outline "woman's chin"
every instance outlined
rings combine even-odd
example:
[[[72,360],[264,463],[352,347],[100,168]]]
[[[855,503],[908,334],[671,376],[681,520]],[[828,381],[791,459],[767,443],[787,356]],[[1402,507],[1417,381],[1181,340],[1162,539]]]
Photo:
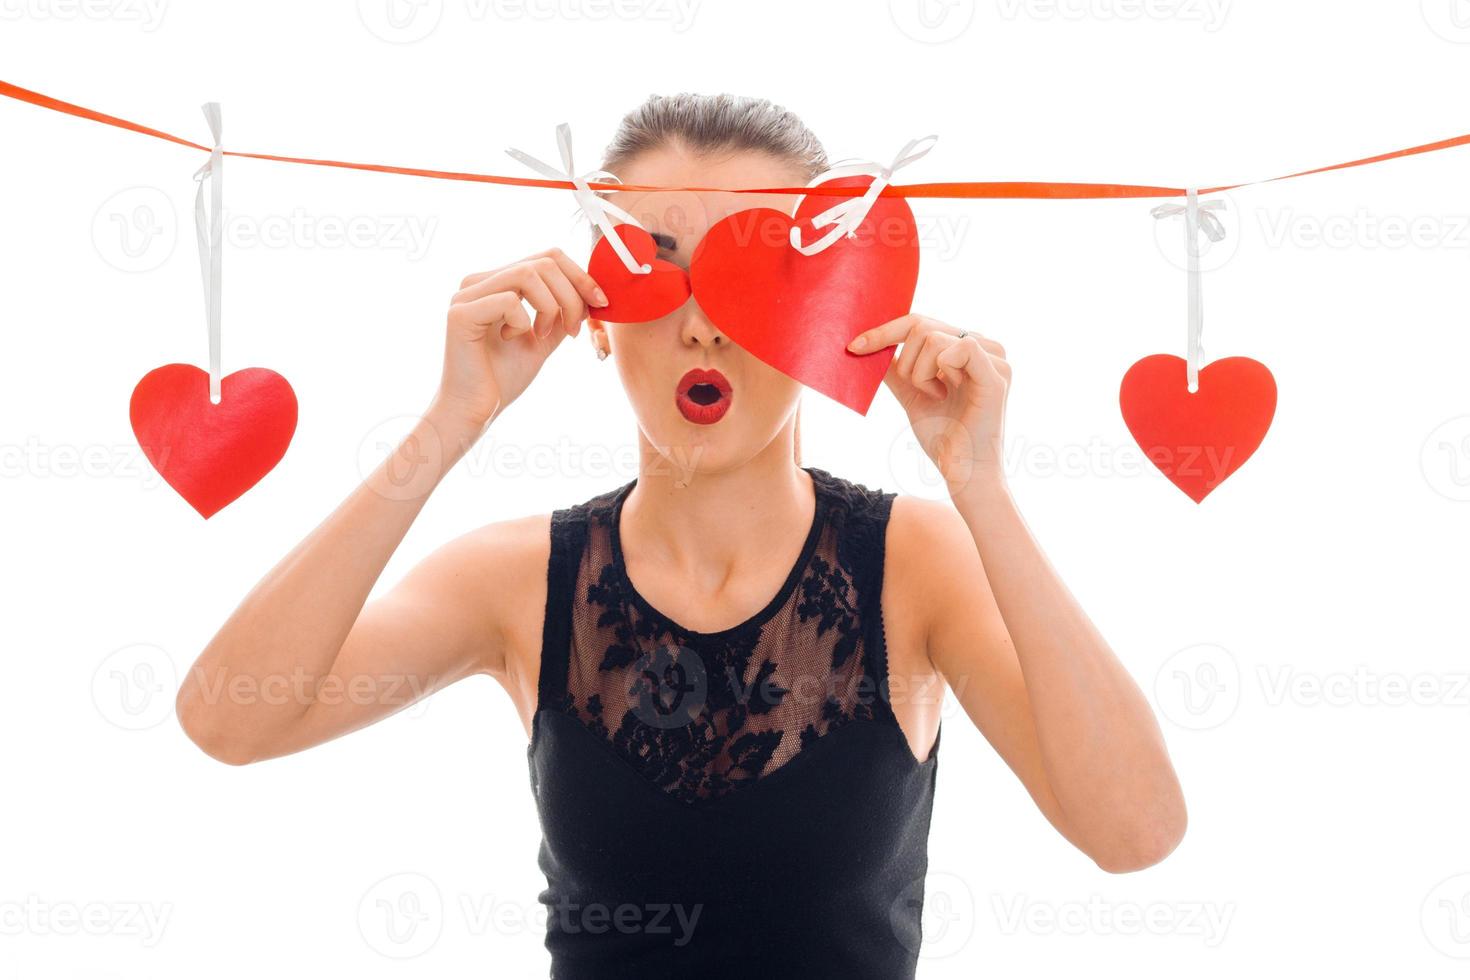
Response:
[[[741,455],[729,437],[729,430],[723,430],[718,426],[699,426],[676,421],[666,432],[663,441],[649,440],[659,448],[659,452],[674,473],[716,472],[741,462]]]

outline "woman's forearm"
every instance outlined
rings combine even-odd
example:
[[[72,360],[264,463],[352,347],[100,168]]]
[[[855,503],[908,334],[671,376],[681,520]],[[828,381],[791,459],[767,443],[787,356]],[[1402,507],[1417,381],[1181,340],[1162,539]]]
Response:
[[[373,586],[434,488],[462,454],[468,441],[452,426],[439,421],[431,410],[349,497],[268,572],[248,594],[202,652],[182,684],[176,700],[179,721],[191,738],[213,754],[242,751],[251,741],[269,741],[309,709],[322,678],[328,675]]]
[[[1145,697],[1046,559],[1016,506],[1002,476],[974,479],[954,494],[954,501],[972,535],[1023,672],[1048,781],[1064,815],[1092,857],[1109,870],[1129,870],[1155,863],[1173,849],[1185,830],[1184,801],[1156,720]]]

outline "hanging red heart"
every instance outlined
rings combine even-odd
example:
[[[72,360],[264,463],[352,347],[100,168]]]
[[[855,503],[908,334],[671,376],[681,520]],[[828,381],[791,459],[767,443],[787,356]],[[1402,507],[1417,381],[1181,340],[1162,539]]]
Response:
[[[793,218],[776,209],[754,208],[730,214],[709,229],[692,255],[690,276],[695,300],[718,329],[759,359],[804,384],[865,415],[895,353],[893,345],[861,356],[847,351],[846,344],[859,333],[910,312],[919,270],[918,236],[912,212],[904,198],[879,196],[851,238],[844,236],[820,252],[805,256],[789,244],[790,227],[800,226],[804,243],[811,243],[831,229],[812,229],[810,218],[846,199],[813,194],[804,197]],[[869,186],[874,177],[863,175],[829,180],[818,186]]]
[[[151,464],[169,484],[206,519],[248,491],[280,461],[292,439],[297,421],[297,400],[289,383],[279,374],[264,368],[246,368],[221,378],[219,404],[210,403],[208,373],[190,364],[174,363],[151,370],[137,383],[130,401],[130,419],[135,436]]]
[[[1198,503],[1243,464],[1261,444],[1272,421],[1278,393],[1272,373],[1260,362],[1244,357],[1229,357],[1210,362],[1199,370],[1197,391],[1188,392],[1186,360],[1170,354],[1155,354],[1137,361],[1125,375],[1120,388],[1120,405],[1126,425],[1151,462],[1177,487]]]

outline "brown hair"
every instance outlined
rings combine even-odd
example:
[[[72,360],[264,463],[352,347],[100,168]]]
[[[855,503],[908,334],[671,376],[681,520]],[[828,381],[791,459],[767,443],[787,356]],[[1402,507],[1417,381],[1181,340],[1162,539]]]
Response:
[[[622,118],[604,154],[600,169],[616,174],[639,154],[672,141],[679,143],[700,154],[710,155],[750,151],[764,153],[796,164],[809,180],[828,168],[828,158],[820,141],[793,112],[766,99],[728,94],[705,95],[685,92],[673,95],[650,95],[647,100]],[[794,427],[794,458],[800,466],[800,406],[799,402]],[[599,233],[595,225],[592,229],[594,244]]]

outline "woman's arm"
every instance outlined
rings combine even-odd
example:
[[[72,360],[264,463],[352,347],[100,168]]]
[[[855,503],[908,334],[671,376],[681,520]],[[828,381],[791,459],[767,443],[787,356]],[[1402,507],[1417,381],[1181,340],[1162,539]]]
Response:
[[[525,388],[560,341],[578,332],[589,302],[601,301],[594,281],[557,249],[499,269],[467,277],[450,304],[442,381],[431,406],[407,438],[353,493],[255,586],[202,652],[180,687],[175,704],[181,726],[204,751],[223,762],[241,764],[295,752],[368,724],[472,673],[506,674],[505,631],[531,591],[544,587],[530,571],[547,558],[546,517],[495,523],[451,542],[417,565],[391,592],[364,607],[368,595],[431,492],[486,428]],[[522,306],[523,299],[537,311],[534,322]]]
[[[919,315],[909,315],[866,332],[865,351],[903,342],[885,380],[905,409],[919,439],[945,479],[954,505],[904,498],[910,533],[898,527],[900,559],[925,583],[914,602],[922,604],[930,662],[956,692],[967,713],[1019,777],[1053,825],[1106,871],[1126,872],[1154,864],[1175,849],[1187,825],[1184,800],[1156,721],[1143,695],[1044,556],[1011,498],[1004,476],[1002,422],[1010,369],[999,343]]]
[[[203,651],[181,685],[176,701],[178,719],[188,736],[213,758],[236,765],[292,753],[364,726],[472,673],[500,671],[504,650],[496,641],[495,592],[485,577],[514,552],[519,523],[491,525],[444,546],[416,567],[388,594],[363,607],[369,593],[432,490],[461,454],[426,453],[422,447],[443,441],[434,416],[428,416],[336,510],[292,550],[248,594]]]
[[[919,528],[908,551],[922,551],[927,648],[930,660],[954,691],[965,711],[1020,779],[1043,813],[1063,835],[1108,872],[1131,872],[1159,862],[1175,848],[1185,831],[1186,815],[1182,794],[1151,709],[1139,689],[1044,557],[1003,482],[975,481],[953,503],[907,500],[916,516],[909,525]]]

